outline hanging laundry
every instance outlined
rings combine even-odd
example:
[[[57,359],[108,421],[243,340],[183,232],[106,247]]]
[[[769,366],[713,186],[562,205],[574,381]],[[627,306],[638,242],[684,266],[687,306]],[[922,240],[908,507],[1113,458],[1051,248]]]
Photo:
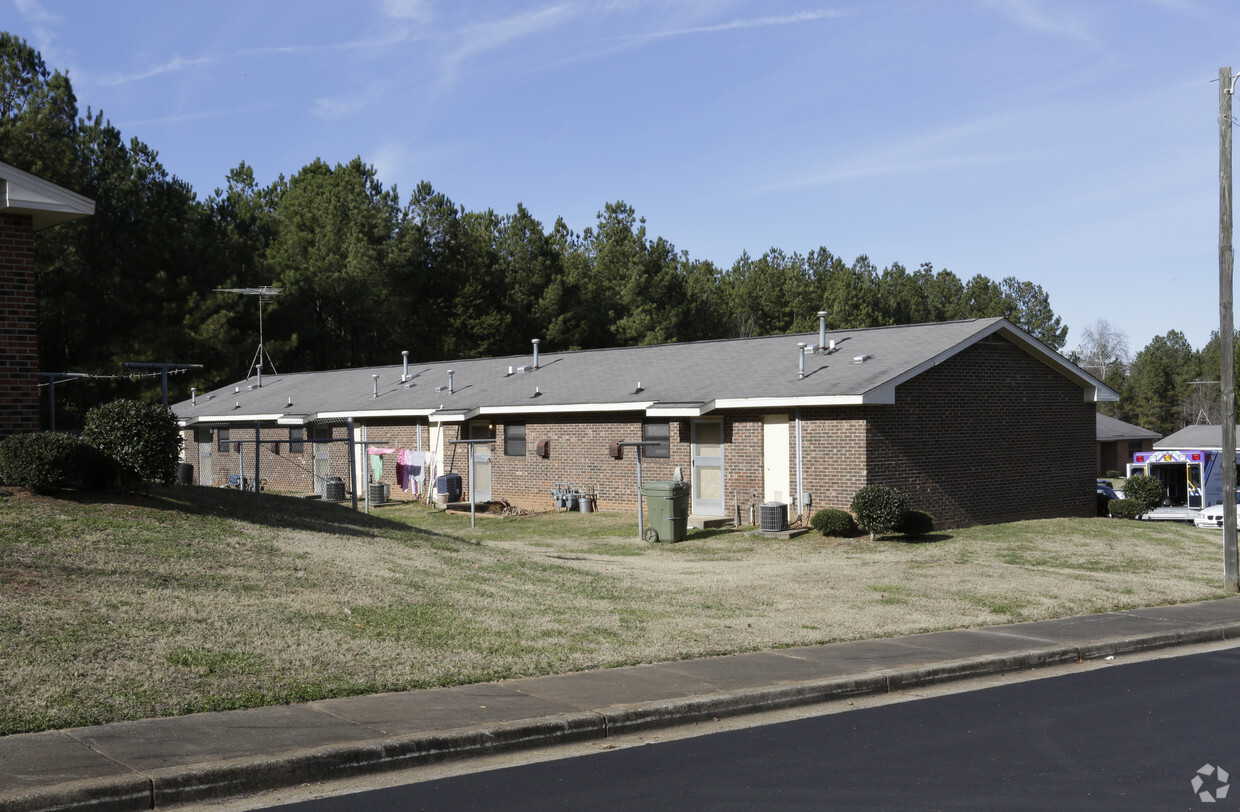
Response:
[[[425,452],[401,448],[398,452],[397,465],[397,479],[401,489],[416,494],[420,494],[425,457]]]
[[[375,482],[379,482],[382,476],[383,468],[382,455],[391,454],[395,452],[396,448],[371,447],[369,451],[371,470]]]
[[[410,449],[401,448],[397,450],[397,461],[396,476],[399,489],[406,492],[416,492],[411,486],[410,468],[409,461]]]

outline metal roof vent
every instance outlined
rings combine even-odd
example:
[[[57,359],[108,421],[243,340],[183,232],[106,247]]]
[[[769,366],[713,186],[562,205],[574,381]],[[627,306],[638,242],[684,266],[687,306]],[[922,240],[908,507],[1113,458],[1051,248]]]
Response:
[[[539,367],[539,351],[540,339],[536,338],[532,339],[533,349],[533,368],[536,369]]]
[[[826,347],[826,319],[828,314],[826,310],[817,312],[819,320],[819,342],[817,348],[819,352],[823,351]]]
[[[191,387],[191,404],[196,405],[197,390],[196,387]]]
[[[402,351],[402,356],[403,368],[401,382],[403,383],[409,379],[408,357],[409,355],[409,351]]]
[[[454,370],[448,370],[448,391],[451,395],[454,391]]]
[[[873,356],[869,354],[861,354],[854,357],[852,361],[853,364],[862,364]]]
[[[798,342],[799,354],[799,369],[798,380],[805,378],[805,350],[808,345],[804,342]]]
[[[378,385],[379,374],[372,374],[373,386],[373,391],[372,398],[376,398],[379,396]]]

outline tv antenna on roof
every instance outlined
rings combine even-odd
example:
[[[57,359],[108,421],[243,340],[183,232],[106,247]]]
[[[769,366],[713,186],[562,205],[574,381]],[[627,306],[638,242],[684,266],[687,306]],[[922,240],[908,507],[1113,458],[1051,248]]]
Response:
[[[264,356],[271,365],[272,372],[278,374],[273,361],[265,349],[263,341],[263,331],[262,308],[263,303],[282,293],[282,288],[267,286],[256,287],[221,289],[214,289],[215,292],[225,292],[257,296],[259,305],[259,344],[250,368],[247,372],[246,379],[249,379],[251,371],[257,369],[258,386],[262,387],[262,373]]]

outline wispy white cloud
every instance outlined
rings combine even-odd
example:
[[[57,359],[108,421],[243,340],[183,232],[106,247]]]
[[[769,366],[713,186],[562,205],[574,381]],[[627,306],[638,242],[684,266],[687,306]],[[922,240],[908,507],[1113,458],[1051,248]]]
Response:
[[[235,62],[240,59],[276,56],[294,56],[348,51],[369,52],[380,52],[390,47],[424,38],[426,34],[425,26],[431,15],[424,0],[386,0],[382,7],[384,21],[380,33],[375,36],[337,42],[306,44],[275,45],[205,53],[194,57],[175,56],[165,62],[131,73],[100,77],[96,80],[102,85],[115,86],[138,82],[168,74],[187,72]],[[32,3],[36,0],[19,0]]]
[[[454,81],[464,63],[517,41],[555,28],[580,15],[583,11],[580,5],[565,3],[557,5],[548,6],[495,21],[471,25],[461,31],[459,44],[441,61],[442,81],[449,84]]]
[[[36,48],[47,58],[54,49],[55,34],[54,29],[63,20],[59,15],[47,9],[40,0],[14,0],[14,5],[19,13],[30,28],[32,39]]]
[[[650,32],[633,36],[631,39],[644,40],[699,34],[713,33],[778,26],[829,19],[836,19],[851,16],[855,13],[847,10],[828,9],[827,10],[808,11],[790,15],[759,17],[735,20],[723,23]]]
[[[381,0],[379,7],[382,14],[388,19],[422,24],[429,22],[432,16],[432,9],[430,3],[425,0]]]
[[[987,4],[1021,26],[1057,36],[1088,42],[1096,41],[1085,19],[1078,12],[1079,6],[1074,3],[1050,3],[1045,0],[986,0]]]
[[[144,119],[128,120],[120,123],[125,127],[138,127],[163,124],[176,124],[190,121],[205,120],[243,116],[275,109],[280,105],[272,104],[264,104],[212,110],[204,110],[181,114]]]
[[[1038,149],[1000,151],[977,149],[978,145],[993,141],[995,133],[1019,126],[1025,112],[989,116],[926,133],[903,141],[890,143],[838,163],[825,165],[782,182],[773,183],[758,190],[764,192],[829,185],[834,183],[894,175],[919,175],[959,171],[972,168],[1029,161],[1044,156],[1045,152]]]

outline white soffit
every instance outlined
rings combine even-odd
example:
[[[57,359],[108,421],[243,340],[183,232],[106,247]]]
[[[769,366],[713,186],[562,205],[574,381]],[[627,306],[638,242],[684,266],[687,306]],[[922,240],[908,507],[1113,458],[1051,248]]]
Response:
[[[93,200],[0,161],[0,211],[32,215],[34,229],[38,231],[65,222],[93,215],[95,210],[95,204]]]

